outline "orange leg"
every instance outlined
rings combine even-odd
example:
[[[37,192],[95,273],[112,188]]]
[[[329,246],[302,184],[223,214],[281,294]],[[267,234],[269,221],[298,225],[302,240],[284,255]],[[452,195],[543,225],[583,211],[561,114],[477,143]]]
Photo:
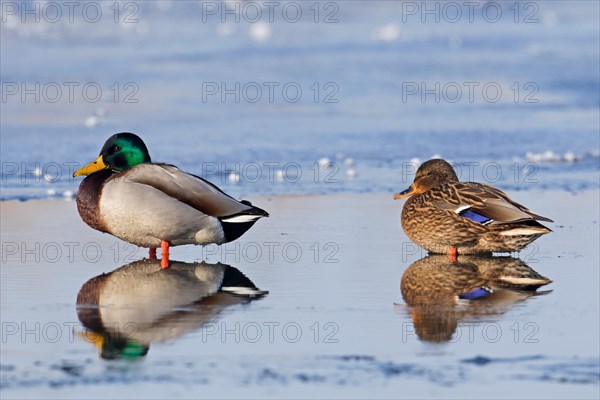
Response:
[[[458,257],[458,251],[456,247],[450,247],[448,254],[450,262],[456,262]]]
[[[161,268],[166,270],[169,266],[169,243],[166,241],[161,241]]]
[[[156,248],[151,248],[153,247],[149,248],[149,258],[152,259],[156,259]]]

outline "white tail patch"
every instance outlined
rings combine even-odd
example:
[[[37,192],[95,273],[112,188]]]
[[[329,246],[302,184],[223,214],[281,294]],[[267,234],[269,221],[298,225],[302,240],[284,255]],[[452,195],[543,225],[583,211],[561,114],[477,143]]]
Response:
[[[247,214],[243,215],[238,215],[231,217],[220,220],[223,222],[234,223],[243,223],[255,221],[262,217],[261,215],[252,215]]]
[[[501,232],[500,235],[505,236],[523,236],[540,235],[548,232],[548,230],[547,229],[543,229],[537,228],[531,227],[533,228],[517,228],[506,231]]]
[[[230,293],[243,296],[255,297],[256,296],[261,296],[269,292],[263,291],[255,288],[243,287],[238,287],[234,286],[232,287],[221,287],[221,291]]]
[[[550,282],[548,279],[538,278],[526,278],[510,276],[503,276],[499,279],[504,282],[516,285],[544,285]]]

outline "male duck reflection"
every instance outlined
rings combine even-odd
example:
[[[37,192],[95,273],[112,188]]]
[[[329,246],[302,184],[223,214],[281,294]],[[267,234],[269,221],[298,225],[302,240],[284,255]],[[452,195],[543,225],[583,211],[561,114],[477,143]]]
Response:
[[[540,287],[548,284],[552,281],[539,274],[519,259],[507,257],[463,256],[453,262],[443,255],[430,255],[413,263],[404,273],[401,279],[401,289],[402,297],[411,309],[411,313],[416,332],[422,340],[438,342],[449,341],[456,329],[459,320],[468,317],[500,315],[513,303],[541,293],[534,292]]]
[[[409,188],[395,195],[395,200],[411,196],[404,205],[401,216],[402,226],[408,237],[418,245],[433,253],[448,253],[454,260],[457,254],[466,254],[519,251],[544,234],[552,231],[536,221],[554,221],[535,214],[522,205],[518,204],[501,191],[488,185],[472,182],[460,182],[452,166],[446,161],[439,159],[433,159],[422,164],[417,171],[414,181]]]
[[[172,165],[152,162],[145,144],[137,135],[130,133],[120,133],[112,136],[106,141],[96,160],[75,172],[73,176],[90,175],[82,181],[77,194],[77,205],[80,216],[91,227],[102,232],[106,232],[141,247],[149,247],[151,257],[155,257],[157,246],[162,248],[162,268],[168,268],[169,246],[192,244],[221,244],[235,240],[247,231],[260,217],[269,217],[268,213],[246,201],[237,201],[212,184],[197,176],[184,172]]]
[[[112,272],[92,278],[83,285],[77,297],[77,311],[79,319],[87,331],[80,335],[85,339],[93,342],[99,347],[101,358],[132,358],[144,356],[147,352],[151,343],[174,339],[201,326],[214,319],[225,309],[233,305],[244,304],[263,296],[268,292],[259,290],[250,280],[237,269],[225,264],[187,263],[172,261],[169,269],[162,271],[158,260],[142,260],[124,266]]]

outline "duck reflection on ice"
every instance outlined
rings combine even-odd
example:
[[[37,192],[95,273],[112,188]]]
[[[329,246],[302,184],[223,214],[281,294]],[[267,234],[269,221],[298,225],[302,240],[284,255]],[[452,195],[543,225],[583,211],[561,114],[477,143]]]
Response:
[[[100,275],[89,280],[80,289],[77,299],[78,318],[87,330],[79,334],[82,338],[96,344],[102,358],[108,359],[141,357],[146,355],[151,343],[174,339],[211,321],[227,307],[247,303],[268,293],[258,289],[248,278],[235,268],[225,264],[187,263],[173,261],[170,269],[161,269],[160,261],[144,259],[121,267],[109,273]]]
[[[535,295],[546,294],[550,292],[535,292],[540,287],[548,284],[552,281],[539,274],[519,259],[511,257],[469,256],[459,256],[457,262],[451,262],[446,255],[430,255],[413,263],[403,274],[400,285],[403,298],[410,308],[415,331],[421,340],[432,342],[445,342],[451,340],[459,321],[466,318],[498,315],[504,313],[514,303]]]

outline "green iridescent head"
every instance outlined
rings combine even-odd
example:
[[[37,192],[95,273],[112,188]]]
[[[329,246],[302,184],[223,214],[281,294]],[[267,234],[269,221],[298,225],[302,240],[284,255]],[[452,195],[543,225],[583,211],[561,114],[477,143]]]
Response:
[[[134,166],[151,161],[147,148],[142,139],[133,133],[124,132],[113,135],[106,141],[101,150],[99,156],[96,160],[75,172],[73,176],[88,175],[104,169],[109,169],[119,172],[126,170]]]

